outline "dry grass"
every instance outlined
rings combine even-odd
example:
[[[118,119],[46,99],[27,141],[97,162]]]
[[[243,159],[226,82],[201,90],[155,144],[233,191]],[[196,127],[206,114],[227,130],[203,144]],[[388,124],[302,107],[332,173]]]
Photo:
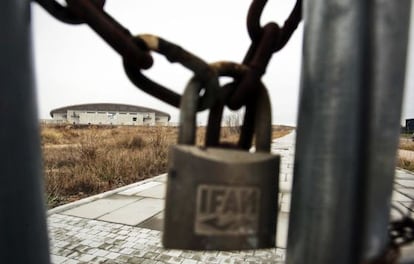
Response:
[[[403,158],[398,158],[397,161],[397,167],[414,172],[414,160],[411,160]]]
[[[290,133],[294,128],[295,127],[279,125],[274,125],[272,128],[272,137],[273,139],[277,138],[282,137]]]
[[[405,134],[400,137],[399,148],[399,149],[403,150],[414,151],[414,142],[411,137],[413,136],[410,134]],[[414,172],[414,160],[410,159],[410,156],[401,156],[401,154],[397,160],[397,167],[408,170]]]
[[[414,151],[414,142],[411,138],[405,137],[403,138],[401,138],[400,141],[399,147],[400,149]]]
[[[171,127],[89,127],[55,126],[49,126],[43,125],[41,133],[45,179],[48,207],[50,208],[85,197],[132,183],[166,172],[168,148],[177,141],[177,128]],[[221,133],[222,140],[228,142],[235,142],[239,135],[224,128]],[[277,137],[288,133],[293,128],[283,127],[274,127],[274,133]],[[204,140],[205,128],[200,128],[197,132],[197,144],[201,145]]]
[[[42,141],[47,198],[49,207],[53,207],[82,197],[102,192],[131,183],[165,172],[166,166],[168,146],[175,142],[176,129],[168,127],[136,127],[102,128],[93,127],[84,129],[78,129],[70,127],[43,127],[41,135]]]

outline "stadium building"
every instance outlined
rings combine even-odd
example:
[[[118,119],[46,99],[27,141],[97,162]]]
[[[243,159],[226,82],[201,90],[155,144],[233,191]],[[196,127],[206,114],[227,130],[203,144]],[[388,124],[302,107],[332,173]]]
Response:
[[[145,107],[121,104],[100,103],[96,104],[91,104],[73,105],[55,109],[50,112],[50,114],[53,120],[53,123],[89,125],[151,125],[149,126],[158,125],[167,125],[170,119],[170,115],[160,111]]]

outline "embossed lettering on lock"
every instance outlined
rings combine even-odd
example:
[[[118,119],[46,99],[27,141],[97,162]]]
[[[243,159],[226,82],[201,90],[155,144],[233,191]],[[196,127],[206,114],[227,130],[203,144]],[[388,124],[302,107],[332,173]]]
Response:
[[[256,187],[239,187],[201,184],[197,188],[196,212],[195,219],[195,234],[204,235],[253,235],[258,233],[260,205],[260,189]]]

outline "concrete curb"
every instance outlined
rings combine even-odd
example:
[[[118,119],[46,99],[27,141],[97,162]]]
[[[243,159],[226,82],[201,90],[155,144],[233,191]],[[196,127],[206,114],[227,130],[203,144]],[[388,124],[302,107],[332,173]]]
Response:
[[[112,195],[126,190],[152,181],[156,181],[161,178],[167,175],[166,173],[160,175],[149,178],[135,183],[115,189],[102,193],[92,196],[73,202],[56,207],[47,211],[48,216],[62,212],[84,204],[92,202],[96,200],[104,198]]]

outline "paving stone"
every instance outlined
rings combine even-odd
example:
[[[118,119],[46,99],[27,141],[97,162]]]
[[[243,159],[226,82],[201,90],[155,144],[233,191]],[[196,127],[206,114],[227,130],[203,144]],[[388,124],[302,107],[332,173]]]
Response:
[[[118,195],[114,195],[107,198],[100,199],[84,205],[68,210],[62,213],[64,214],[86,218],[94,219],[116,210],[141,199],[140,197],[130,197]]]
[[[407,171],[402,170],[398,170],[397,168],[395,175],[395,178],[398,179],[414,180],[414,174]]]
[[[142,263],[142,259],[138,257],[131,257],[128,261],[127,263],[134,264],[138,264]]]
[[[118,194],[125,195],[135,195],[140,192],[158,185],[162,184],[163,183],[152,181],[150,181],[145,183],[129,189],[123,191],[118,193]]]
[[[183,258],[179,257],[172,257],[171,259],[165,262],[165,263],[172,264],[181,264],[183,260]]]
[[[156,257],[157,260],[167,262],[173,258],[172,256],[164,254],[160,254],[157,256]]]
[[[391,213],[390,211],[391,220],[394,220],[401,219],[401,218],[403,215],[404,214],[408,212],[408,211],[407,207],[402,204],[404,203],[398,202],[393,202],[392,204]],[[410,202],[409,202],[410,204],[412,203]]]
[[[284,249],[276,248],[275,252],[276,260],[283,261],[285,261],[286,257],[286,250]]]
[[[146,228],[155,230],[162,231],[163,230],[164,220],[164,213],[162,212],[158,214],[157,214],[143,222],[138,225],[138,227]]]
[[[58,264],[63,263],[68,259],[65,257],[55,255],[51,255],[51,262],[54,264]]]
[[[62,263],[65,264],[75,264],[80,263],[78,261],[70,259],[67,259],[67,260]]]
[[[160,175],[153,180],[157,182],[166,183],[167,181],[167,177],[168,179],[167,173]]]
[[[103,216],[99,218],[101,220],[118,223],[129,225],[136,225],[158,213],[162,210],[164,205],[164,201],[160,199],[146,198],[138,201],[121,208]]]
[[[400,260],[399,261],[400,264],[412,264],[414,259],[414,245],[407,245],[409,246],[402,247],[401,250],[402,256]]]
[[[165,198],[166,190],[166,185],[164,184],[160,184],[158,185],[140,192],[136,193],[137,196],[154,198],[163,199]]]
[[[89,264],[100,264],[104,263],[109,259],[107,259],[103,257],[94,257],[96,258],[92,260],[94,261],[89,262]]]
[[[288,193],[283,193],[282,198],[280,202],[280,212],[282,212],[289,213],[290,211],[291,199],[291,195]]]
[[[279,182],[279,192],[284,193],[290,193],[292,188],[292,183],[291,181],[287,181],[287,178],[283,179],[285,180]]]
[[[100,257],[104,257],[110,253],[109,251],[100,249],[97,249],[93,254],[96,256]]]
[[[66,257],[73,259],[78,259],[81,254],[77,251],[72,251],[72,253]]]
[[[66,257],[72,254],[73,251],[69,249],[59,249],[55,252],[52,251],[52,253],[55,253],[56,255]]]
[[[111,252],[107,255],[106,254],[106,258],[111,259],[115,259],[119,257],[121,255],[119,253]]]
[[[279,248],[286,248],[287,240],[288,224],[289,214],[285,212],[279,212],[278,216],[277,229],[276,242],[276,246]]]
[[[202,259],[202,254],[200,253],[195,254],[193,253],[188,253],[184,252],[181,256],[186,259],[191,259],[198,262],[202,262],[203,258]]]
[[[402,209],[402,211],[403,213],[412,217],[414,217],[414,203],[413,203],[414,201],[409,201],[411,202],[401,202],[401,206],[402,205],[404,209]]]
[[[135,250],[131,248],[126,247],[124,248],[120,251],[121,254],[128,255],[135,251]]]
[[[182,263],[183,264],[197,264],[198,261],[193,260],[189,259],[184,259]]]
[[[83,254],[85,255],[81,255],[79,258],[79,261],[88,262],[92,261],[95,257],[94,255],[87,254]]]
[[[407,188],[414,188],[414,179],[412,180],[396,180],[396,184],[397,183]]]
[[[392,201],[399,202],[408,202],[412,201],[412,199],[406,195],[405,195],[398,191],[401,191],[399,190],[393,192],[392,197]]]

